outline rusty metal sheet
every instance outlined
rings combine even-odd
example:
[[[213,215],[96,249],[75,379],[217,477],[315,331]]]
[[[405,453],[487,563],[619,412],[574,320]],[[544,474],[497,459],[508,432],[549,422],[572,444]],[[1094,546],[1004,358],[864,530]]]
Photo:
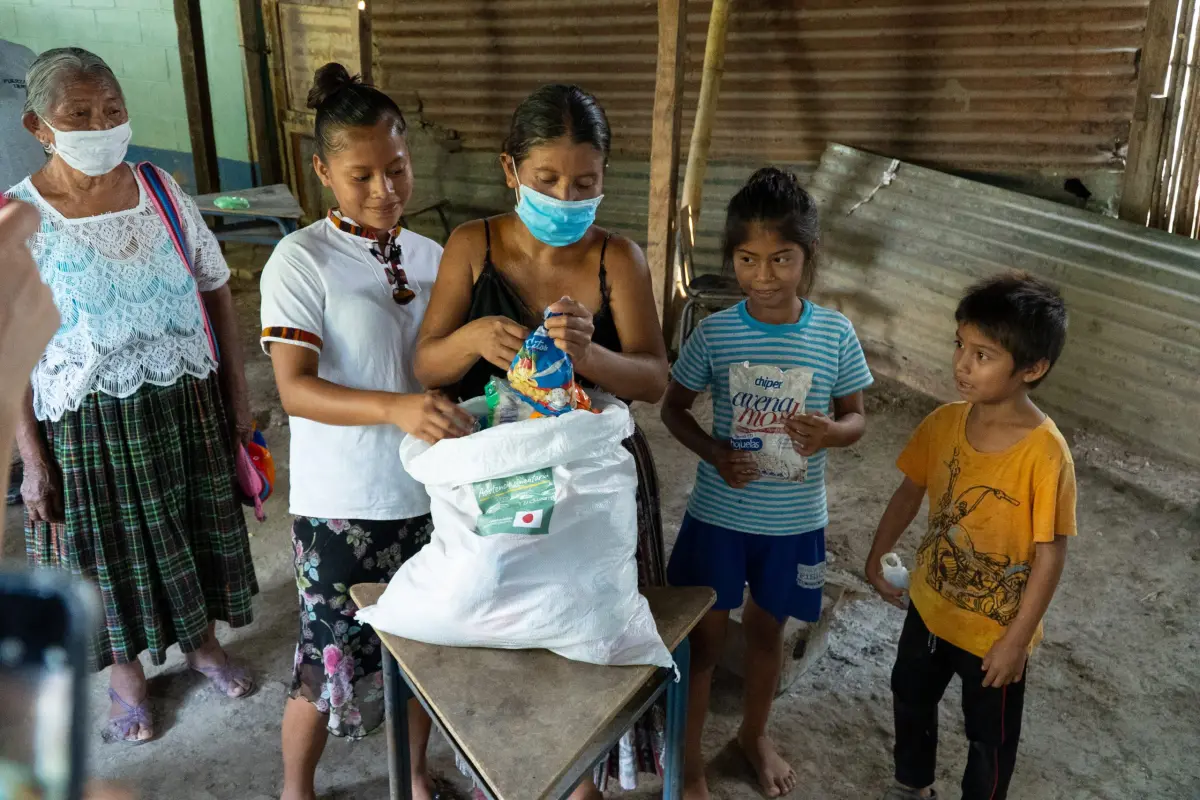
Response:
[[[278,6],[279,28],[282,52],[282,68],[286,90],[286,111],[303,112],[306,108],[306,99],[316,69],[331,61],[339,62],[355,73],[361,61],[360,52],[359,12],[354,4],[332,5],[318,5],[311,3],[279,2]]]
[[[963,169],[1013,171],[1031,168],[1121,168],[1136,86],[1135,59],[1145,25],[1147,0],[979,0],[972,2],[893,0],[749,0],[736,4],[729,31],[725,70],[711,153],[713,160],[815,162],[827,141],[839,141],[917,161]],[[655,66],[656,4],[642,0],[559,0],[379,0],[370,4],[376,81],[424,119],[457,134],[468,148],[494,151],[501,143],[513,108],[528,91],[548,81],[575,81],[599,96],[614,124],[617,151],[631,155],[648,154]],[[685,127],[695,112],[709,3],[693,0],[689,14],[689,82],[685,95]]]
[[[1022,269],[1058,283],[1070,307],[1071,325],[1066,352],[1038,394],[1040,401],[1074,422],[1094,422],[1179,457],[1200,463],[1200,428],[1187,424],[1200,400],[1200,242],[838,145],[829,145],[809,185],[822,210],[823,252],[816,299],[840,309],[853,320],[875,370],[945,399],[952,399],[951,361],[955,326],[953,314],[961,293],[972,282],[1003,270]]]

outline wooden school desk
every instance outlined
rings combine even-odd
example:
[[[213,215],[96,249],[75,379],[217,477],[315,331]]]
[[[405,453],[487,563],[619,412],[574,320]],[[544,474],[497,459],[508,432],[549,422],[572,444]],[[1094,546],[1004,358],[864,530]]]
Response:
[[[545,651],[454,648],[417,643],[382,633],[391,800],[410,800],[407,700],[414,696],[424,707],[458,754],[473,768],[483,793],[493,800],[558,800],[566,797],[611,749],[631,724],[665,692],[667,700],[666,743],[664,758],[664,798],[678,800],[682,790],[682,755],[688,687],[689,651],[687,636],[716,600],[708,588],[649,588],[644,591],[663,641],[673,654],[682,677],[676,683],[673,671],[650,667],[605,667],[574,662]],[[360,584],[351,588],[351,596],[360,609],[376,603],[386,587],[382,584]]]

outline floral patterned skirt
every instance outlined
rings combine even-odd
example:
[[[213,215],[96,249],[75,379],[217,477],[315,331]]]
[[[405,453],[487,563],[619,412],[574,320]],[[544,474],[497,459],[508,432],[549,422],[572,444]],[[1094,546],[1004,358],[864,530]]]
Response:
[[[354,618],[357,608],[348,593],[351,586],[361,583],[386,583],[404,563],[429,542],[433,522],[427,515],[410,519],[390,521],[295,518],[292,529],[297,585],[299,592],[300,639],[297,646],[290,696],[305,698],[329,717],[328,730],[336,736],[358,739],[369,733],[384,721],[384,704],[381,642],[370,627],[358,624]]]

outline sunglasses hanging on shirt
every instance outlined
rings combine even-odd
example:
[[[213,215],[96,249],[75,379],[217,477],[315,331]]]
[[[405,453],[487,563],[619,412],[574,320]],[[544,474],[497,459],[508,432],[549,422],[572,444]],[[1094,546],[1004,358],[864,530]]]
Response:
[[[412,301],[416,295],[413,289],[409,287],[406,274],[402,266],[402,250],[397,230],[394,235],[381,243],[377,241],[371,248],[370,252],[383,266],[388,282],[391,287],[393,300],[399,305],[406,305]]]
[[[392,229],[382,241],[362,227],[342,216],[336,208],[329,212],[329,219],[337,228],[350,234],[371,240],[370,253],[382,266],[395,303],[402,306],[409,304],[416,296],[416,292],[409,284],[406,273],[402,266],[402,251],[400,239],[401,230],[399,226]]]

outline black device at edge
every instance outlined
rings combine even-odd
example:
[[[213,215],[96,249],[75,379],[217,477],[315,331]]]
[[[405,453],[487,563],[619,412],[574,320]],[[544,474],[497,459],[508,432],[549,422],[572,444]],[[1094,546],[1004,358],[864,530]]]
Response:
[[[19,715],[6,714],[10,720],[26,717],[19,730],[0,736],[0,761],[18,767],[27,767],[38,781],[37,760],[50,754],[36,752],[47,745],[38,728],[64,732],[52,746],[68,748],[65,760],[69,773],[46,798],[80,800],[86,777],[87,680],[91,674],[89,652],[100,617],[95,590],[66,571],[0,569],[0,684],[0,689],[11,702],[26,704]],[[46,719],[46,708],[36,710],[39,690],[45,692],[50,676],[55,674],[64,696],[51,709],[69,715],[69,719]],[[5,795],[5,787],[0,785],[0,796]],[[21,691],[27,682],[29,693]]]

